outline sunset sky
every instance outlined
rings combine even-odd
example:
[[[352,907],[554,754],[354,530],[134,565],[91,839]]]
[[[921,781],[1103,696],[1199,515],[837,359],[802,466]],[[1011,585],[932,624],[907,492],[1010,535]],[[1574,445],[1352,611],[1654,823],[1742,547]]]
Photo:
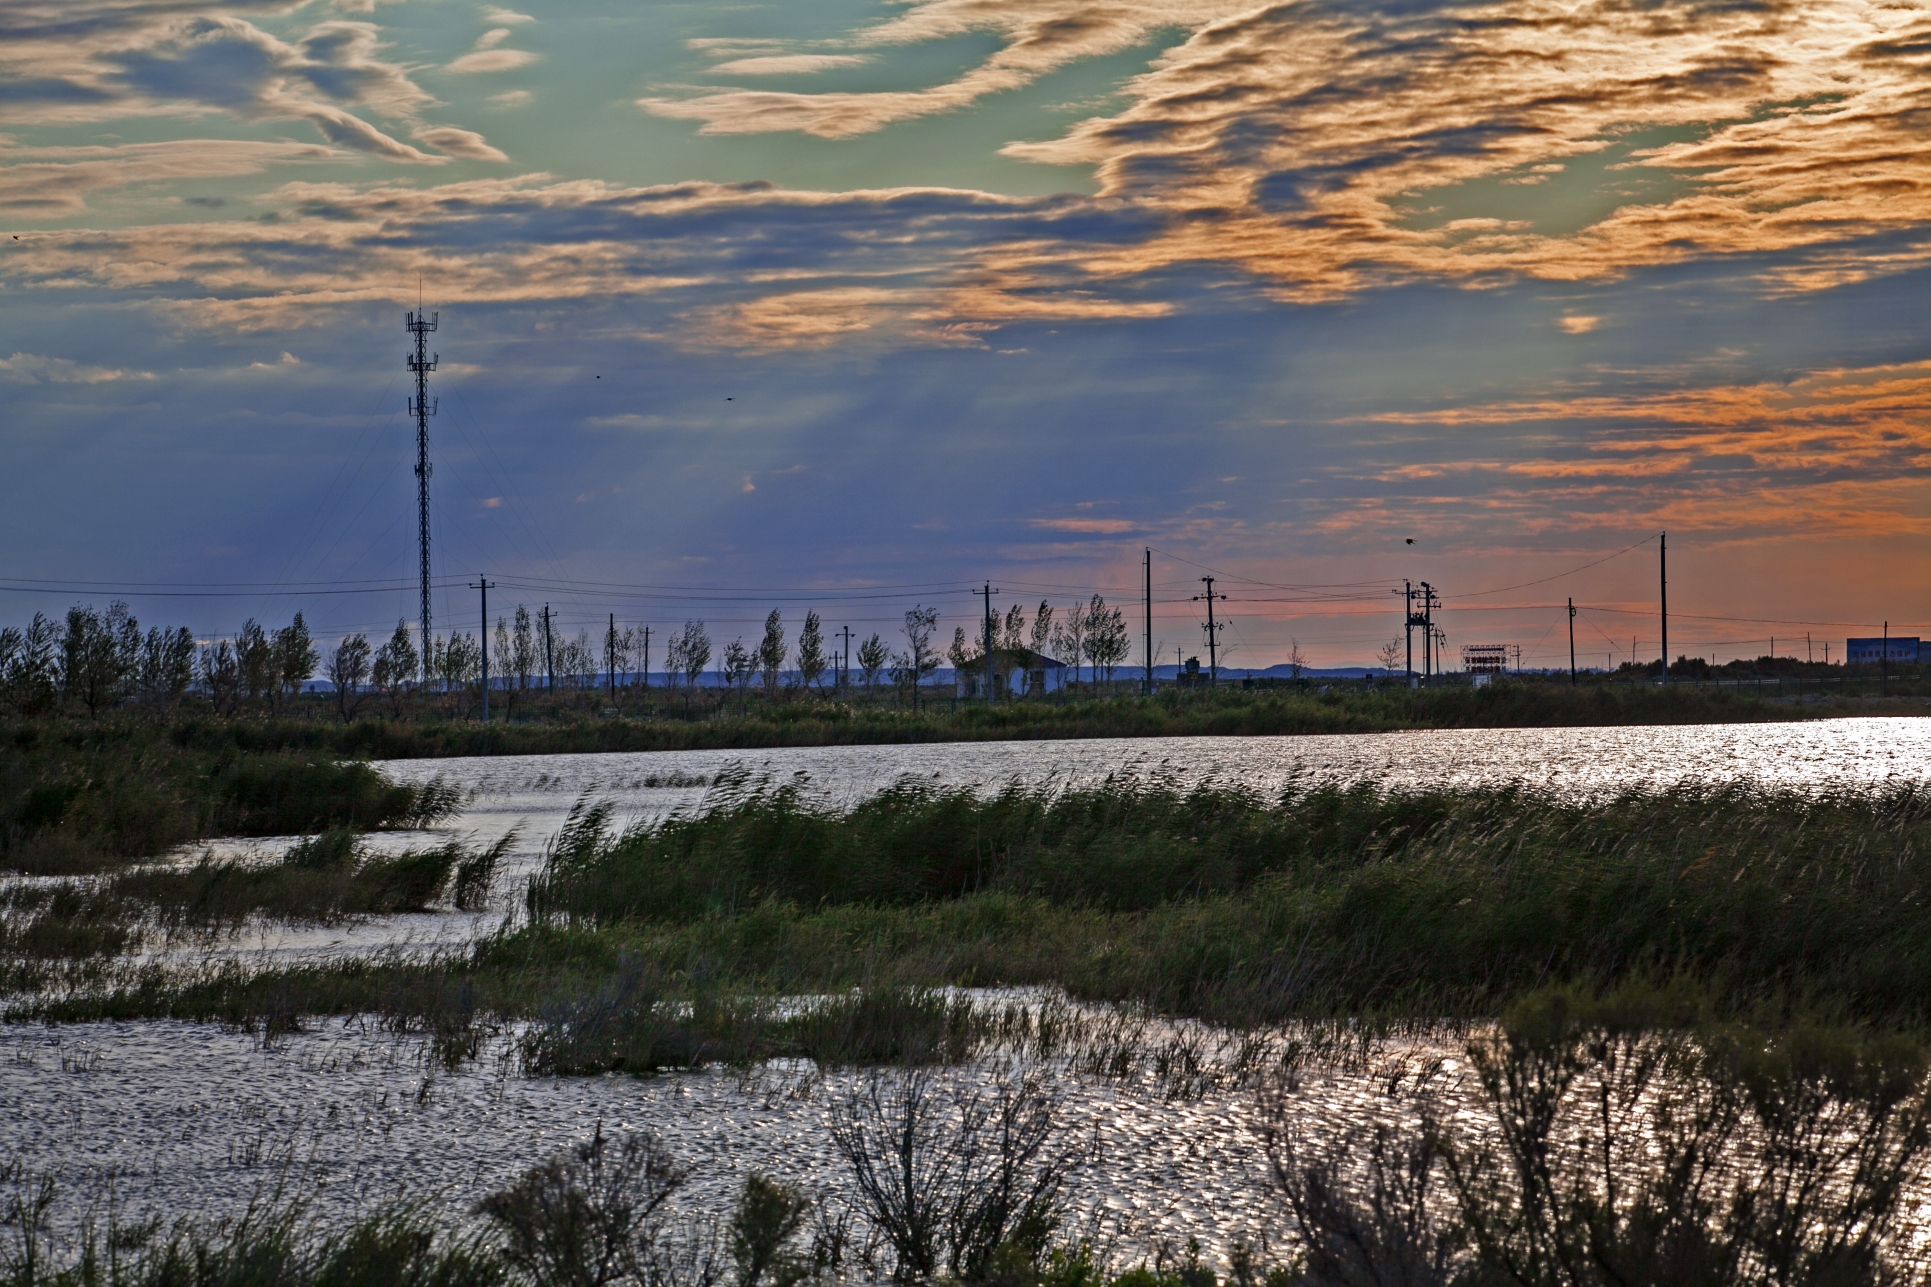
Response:
[[[746,4],[560,0],[506,9],[454,0],[0,0],[0,579],[0,621],[123,595],[145,621],[188,624],[205,637],[301,610],[325,636],[414,618],[416,549],[405,309],[439,312],[432,440],[438,625],[475,626],[477,574],[502,581],[491,607],[552,602],[568,624],[710,621],[713,636],[752,635],[770,605],[885,635],[916,600],[965,625],[988,578],[996,603],[1138,598],[1142,549],[1152,546],[1163,657],[1202,651],[1196,577],[1218,574],[1237,666],[1281,661],[1294,639],[1316,665],[1364,664],[1400,627],[1394,588],[1406,577],[1438,586],[1449,643],[1519,643],[1530,664],[1567,664],[1563,600],[1575,597],[1583,664],[1656,656],[1656,532],[1668,529],[1672,651],[1731,657],[1877,631],[1931,634],[1931,2],[1238,3],[1233,0],[806,0]]]

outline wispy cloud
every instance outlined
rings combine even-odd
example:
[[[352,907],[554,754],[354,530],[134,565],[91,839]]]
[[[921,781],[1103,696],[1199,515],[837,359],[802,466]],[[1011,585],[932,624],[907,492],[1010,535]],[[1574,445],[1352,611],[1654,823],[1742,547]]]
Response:
[[[137,116],[217,113],[248,121],[297,120],[309,122],[327,142],[394,162],[435,165],[454,155],[483,159],[489,151],[471,130],[446,135],[459,145],[452,154],[438,156],[403,142],[371,118],[401,122],[418,140],[448,129],[421,119],[435,102],[402,65],[384,56],[380,27],[369,21],[334,19],[313,23],[299,38],[285,40],[253,24],[245,15],[284,14],[298,6],[278,0],[231,0],[227,3],[187,3],[183,0],[76,0],[72,3],[26,0],[0,8],[0,124],[99,122]]]
[[[153,379],[152,374],[90,365],[63,358],[16,352],[7,358],[0,359],[0,379],[21,383],[64,384],[96,384],[128,379]]]

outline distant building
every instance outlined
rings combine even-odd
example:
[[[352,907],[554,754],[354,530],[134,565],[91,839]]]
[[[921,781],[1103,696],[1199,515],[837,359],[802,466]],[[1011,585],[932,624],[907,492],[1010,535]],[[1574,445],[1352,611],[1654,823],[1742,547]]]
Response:
[[[1919,637],[1892,636],[1887,639],[1880,637],[1846,639],[1845,659],[1847,664],[1872,664],[1887,661],[1915,664],[1919,661],[1921,644]]]
[[[1506,644],[1471,644],[1461,646],[1461,655],[1464,672],[1475,675],[1497,675],[1507,673],[1509,648]]]
[[[994,697],[1025,695],[1034,696],[1058,691],[1064,687],[1067,664],[1043,654],[1030,651],[1012,652],[998,648],[993,655],[992,678]],[[962,698],[979,698],[984,696],[985,669],[982,663],[954,671],[957,695]]]

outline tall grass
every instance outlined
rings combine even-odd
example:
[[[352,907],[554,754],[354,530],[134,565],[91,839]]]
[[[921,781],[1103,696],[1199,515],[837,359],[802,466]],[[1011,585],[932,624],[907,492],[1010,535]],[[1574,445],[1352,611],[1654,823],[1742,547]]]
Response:
[[[101,870],[131,858],[150,857],[203,837],[301,834],[339,826],[362,830],[424,826],[449,815],[461,804],[461,792],[438,780],[421,786],[393,783],[365,763],[303,750],[251,751],[234,744],[203,746],[187,727],[170,729],[150,722],[109,720],[95,723],[49,721],[0,727],[0,867],[33,874],[71,874]]]
[[[1888,1022],[1924,1023],[1931,988],[1931,792],[1912,786],[1818,795],[1735,787],[1629,793],[1603,802],[1565,802],[1513,788],[1387,793],[1368,787],[1310,789],[1267,800],[1237,788],[1115,781],[1087,790],[1011,787],[990,797],[908,780],[846,811],[814,803],[792,787],[737,783],[703,812],[610,836],[591,812],[566,829],[527,901],[540,924],[625,930],[652,943],[661,960],[696,957],[789,986],[849,977],[855,959],[979,984],[1061,982],[1081,994],[1253,1022],[1330,1014],[1491,1015],[1520,991],[1554,980],[1594,981],[1691,973],[1745,1006],[1808,1000]]]

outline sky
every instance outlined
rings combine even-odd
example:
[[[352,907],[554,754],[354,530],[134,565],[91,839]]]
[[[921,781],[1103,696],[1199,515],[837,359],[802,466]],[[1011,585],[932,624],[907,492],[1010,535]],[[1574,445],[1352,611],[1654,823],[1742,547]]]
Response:
[[[1447,644],[1513,643],[1529,665],[1567,665],[1569,598],[1583,666],[1658,655],[1658,535],[1667,531],[1671,653],[1794,656],[1882,628],[1930,636],[1931,0],[1362,2],[1338,0],[793,0],[772,4],[562,0],[505,8],[459,0],[0,0],[0,620],[125,597],[143,621],[188,625],[205,639],[300,611],[325,638],[416,619],[416,519],[405,312],[431,312],[434,625],[475,628],[478,577],[497,581],[490,612],[549,602],[568,628],[707,620],[714,639],[756,635],[768,608],[890,638],[914,602],[972,628],[985,584],[996,608],[1104,596],[1138,619],[1148,549],[1160,655],[1204,654],[1200,577],[1215,576],[1229,664],[1366,664],[1399,630],[1403,581],[1436,586]]]

